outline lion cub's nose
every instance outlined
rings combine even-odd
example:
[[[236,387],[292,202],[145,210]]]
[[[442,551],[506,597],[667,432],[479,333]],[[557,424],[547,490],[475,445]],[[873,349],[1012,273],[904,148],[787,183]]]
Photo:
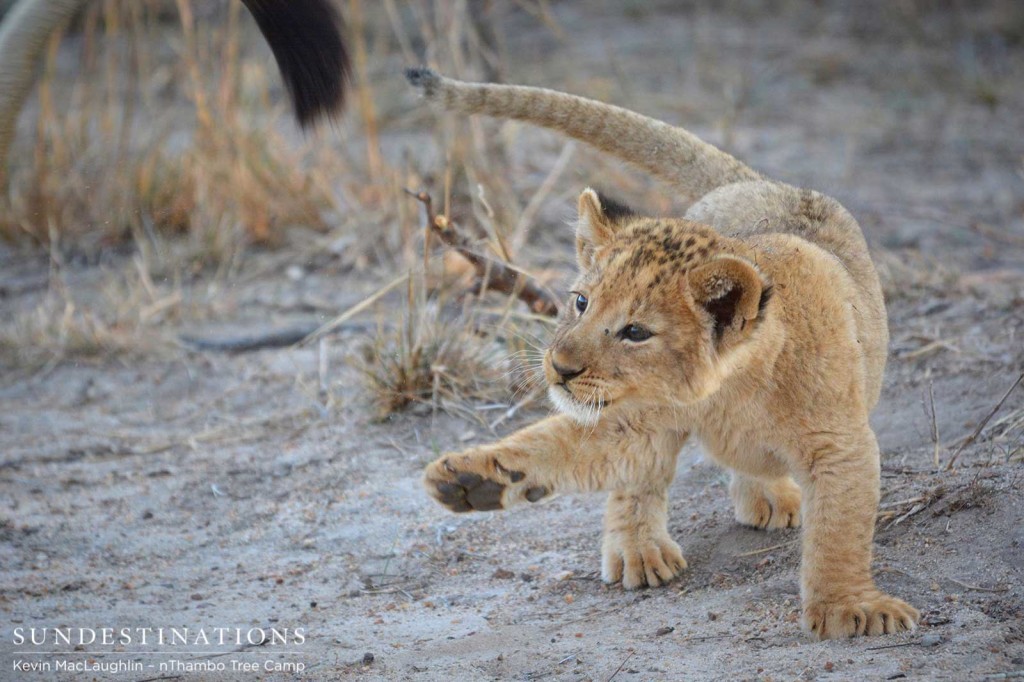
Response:
[[[553,361],[552,363],[552,367],[559,376],[563,384],[566,383],[572,379],[582,374],[586,370],[583,368],[578,369],[572,368],[568,368],[560,365]]]

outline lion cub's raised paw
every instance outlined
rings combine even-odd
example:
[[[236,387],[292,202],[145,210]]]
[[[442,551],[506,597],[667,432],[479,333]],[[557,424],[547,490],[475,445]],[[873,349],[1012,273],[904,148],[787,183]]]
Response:
[[[427,466],[424,476],[424,484],[428,492],[440,503],[454,512],[489,511],[504,509],[519,501],[537,502],[552,493],[547,486],[531,483],[526,473],[515,468],[515,463],[504,461],[515,457],[501,458],[489,449],[479,449],[457,454],[446,454]]]
[[[609,584],[621,581],[624,588],[629,590],[644,587],[657,587],[668,583],[688,566],[677,543],[667,537],[641,540],[616,533],[605,535],[602,548],[602,580]]]
[[[804,628],[821,640],[887,634],[915,630],[919,617],[918,610],[897,598],[877,592],[866,596],[855,596],[829,601],[812,601],[805,606],[803,617]]]

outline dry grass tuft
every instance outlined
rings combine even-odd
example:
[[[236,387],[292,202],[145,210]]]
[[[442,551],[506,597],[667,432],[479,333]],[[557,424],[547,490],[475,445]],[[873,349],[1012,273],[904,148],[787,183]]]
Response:
[[[145,274],[140,270],[134,275],[107,274],[101,283],[99,300],[86,303],[76,300],[73,290],[59,275],[52,278],[50,289],[36,305],[15,315],[0,328],[0,364],[30,372],[69,360],[102,360],[117,356],[138,356],[168,345],[156,330],[157,325],[181,315],[182,299],[180,293],[159,294]]]
[[[382,326],[377,336],[364,347],[354,363],[361,373],[377,414],[381,418],[417,405],[434,410],[440,409],[480,418],[472,404],[484,403],[494,409],[507,408],[516,395],[528,402],[536,397],[536,367],[539,356],[524,330],[532,323],[517,322],[508,314],[515,299],[510,299],[503,315],[494,320],[480,308],[479,299],[466,300],[460,308],[442,290],[427,296],[420,278],[411,280],[401,317],[391,326]]]
[[[78,308],[73,302],[54,297],[48,299],[33,310],[18,317],[0,329],[0,363],[26,368],[35,368],[66,359],[104,358],[138,349],[140,345],[136,327],[117,321],[108,321],[94,310]]]

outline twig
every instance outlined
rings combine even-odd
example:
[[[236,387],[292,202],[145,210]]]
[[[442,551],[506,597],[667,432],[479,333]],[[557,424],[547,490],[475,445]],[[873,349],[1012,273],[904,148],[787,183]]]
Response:
[[[885,529],[891,528],[901,523],[905,520],[927,508],[928,504],[925,500],[913,506],[909,511],[897,518],[888,525]]]
[[[427,233],[438,236],[442,242],[462,255],[474,268],[479,279],[479,290],[492,290],[508,294],[513,294],[529,306],[534,313],[552,317],[558,314],[558,304],[554,296],[525,273],[503,262],[481,255],[475,251],[469,239],[459,231],[455,224],[445,216],[435,215],[430,195],[426,191],[416,192],[406,189],[405,192],[424,205],[427,219]]]
[[[1000,593],[1008,591],[1009,587],[993,588],[987,588],[968,584],[953,578],[948,578],[948,580],[968,590],[973,591],[996,593]]]
[[[541,206],[560,178],[572,158],[575,151],[575,143],[571,141],[566,143],[547,176],[524,208],[512,233],[512,247],[513,253],[518,254],[527,241],[532,224]]]
[[[333,331],[348,320],[369,307],[392,290],[410,278],[410,274],[406,273],[386,284],[375,292],[336,317],[318,328],[297,343],[304,344],[317,339],[327,333]]]
[[[777,549],[781,549],[796,544],[797,541],[791,541],[782,543],[768,547],[735,554],[734,557],[739,558],[752,556],[769,552]]]
[[[890,502],[879,505],[879,509],[885,509],[913,504],[921,502],[925,499],[923,496],[918,496],[894,502]]]
[[[946,471],[951,470],[963,449],[974,442],[994,415],[999,411],[1009,396],[1024,379],[1024,372],[1022,372],[994,407],[980,423],[972,434],[958,446],[956,450],[951,457],[945,468]]]
[[[907,642],[873,647],[869,647],[864,650],[868,651],[872,651],[888,649],[905,647],[918,645],[921,642],[915,641],[911,642]]]
[[[930,342],[919,348],[907,352],[900,355],[900,359],[911,359],[940,350],[945,349],[955,353],[961,353],[960,349],[945,340],[939,339]]]
[[[688,642],[694,641],[699,642],[715,640],[730,637],[733,635],[729,633],[722,633],[720,634],[713,635],[694,637],[686,637],[681,641]]]
[[[933,457],[935,469],[938,470],[940,466],[939,456],[940,446],[936,414],[933,391],[933,382],[929,381],[928,389],[930,402],[931,432],[932,438],[934,445]]]
[[[606,682],[611,682],[611,680],[617,676],[619,672],[623,669],[627,662],[635,655],[635,651],[631,651],[629,654],[622,662],[612,675],[608,678]]]

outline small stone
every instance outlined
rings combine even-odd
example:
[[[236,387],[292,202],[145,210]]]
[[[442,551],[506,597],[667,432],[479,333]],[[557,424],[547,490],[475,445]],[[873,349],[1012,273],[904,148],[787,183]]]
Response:
[[[200,601],[204,598],[203,597],[200,593],[195,593],[191,595],[191,600],[196,601]]]
[[[494,579],[506,580],[515,578],[515,573],[509,570],[501,568],[497,568],[494,572],[491,577]]]
[[[831,661],[827,661],[824,665],[824,670],[829,673],[833,672],[835,668],[835,664]]]
[[[655,631],[655,636],[663,636],[674,632],[675,628],[671,626],[664,626]]]
[[[709,611],[707,615],[708,620],[711,621],[716,621],[718,618],[718,614],[713,612]]]
[[[372,665],[375,660],[375,655],[371,652],[365,652],[362,658],[362,665],[367,666]]]
[[[923,646],[935,646],[939,644],[943,641],[941,635],[934,633],[929,633],[921,637],[919,644]]]

